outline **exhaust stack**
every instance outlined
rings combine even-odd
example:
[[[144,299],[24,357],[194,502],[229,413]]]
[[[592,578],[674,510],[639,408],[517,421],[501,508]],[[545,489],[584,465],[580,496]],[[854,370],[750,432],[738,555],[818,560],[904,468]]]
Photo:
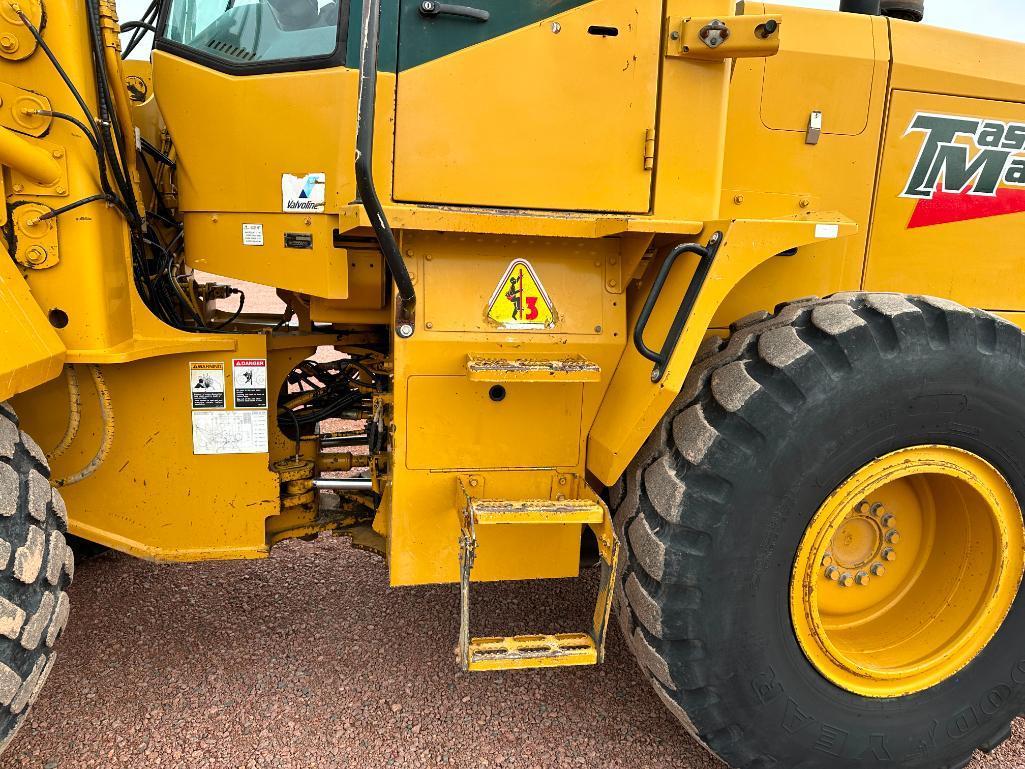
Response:
[[[884,16],[914,22],[921,22],[924,18],[925,8],[924,10],[925,0],[882,0],[881,5],[881,11]]]
[[[871,15],[880,15],[881,9],[880,0],[841,0],[839,9],[841,12]]]

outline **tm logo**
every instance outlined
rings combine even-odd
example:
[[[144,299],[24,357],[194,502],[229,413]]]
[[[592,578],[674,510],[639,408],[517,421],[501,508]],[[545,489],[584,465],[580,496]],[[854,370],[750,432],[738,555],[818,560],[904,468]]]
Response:
[[[920,153],[901,196],[920,200],[908,228],[925,227],[1016,213],[1025,211],[1025,124],[924,113],[917,113],[905,135],[920,134],[924,136]]]

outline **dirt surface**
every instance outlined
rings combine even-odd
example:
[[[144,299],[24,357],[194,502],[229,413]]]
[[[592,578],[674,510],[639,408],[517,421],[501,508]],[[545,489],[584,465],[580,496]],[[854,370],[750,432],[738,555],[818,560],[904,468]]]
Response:
[[[54,674],[22,732],[0,762],[0,768],[64,769],[123,767],[330,769],[337,767],[626,767],[630,769],[723,769],[684,734],[643,680],[615,630],[610,633],[607,662],[601,667],[497,674],[461,674],[454,663],[458,599],[455,587],[388,589],[382,559],[350,548],[346,540],[322,537],[318,542],[282,544],[265,562],[159,566],[114,553],[80,564],[72,590],[73,613]],[[583,629],[597,582],[591,574],[584,579],[474,587],[474,632]],[[1019,729],[1011,743],[976,766],[1025,767],[1024,733]]]

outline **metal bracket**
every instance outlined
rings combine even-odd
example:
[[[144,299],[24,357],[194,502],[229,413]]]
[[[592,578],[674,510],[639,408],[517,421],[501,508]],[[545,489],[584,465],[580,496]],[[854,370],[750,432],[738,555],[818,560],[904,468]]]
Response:
[[[668,37],[665,56],[710,61],[720,61],[729,59],[769,57],[777,54],[780,46],[780,30],[782,23],[782,15],[743,15],[722,18],[671,18],[667,20]]]
[[[806,144],[811,145],[817,145],[821,137],[823,126],[823,113],[820,111],[813,111],[810,115],[806,138]]]
[[[52,211],[49,207],[34,203],[27,203],[14,208],[12,218],[16,244],[15,257],[17,262],[26,268],[40,270],[55,267],[59,262],[58,226],[56,218],[39,221],[40,217]]]
[[[16,8],[22,12],[38,30],[42,25],[44,16],[41,0],[20,0],[16,3],[8,2],[0,3],[0,58],[12,61],[20,61],[28,58],[37,50],[38,44],[35,38],[24,24],[17,12]]]

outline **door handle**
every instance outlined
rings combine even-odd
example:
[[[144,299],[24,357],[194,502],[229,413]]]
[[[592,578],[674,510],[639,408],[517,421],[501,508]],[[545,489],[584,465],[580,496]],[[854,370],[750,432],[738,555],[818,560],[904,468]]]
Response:
[[[442,14],[457,16],[480,22],[487,22],[490,18],[489,11],[461,5],[455,5],[436,2],[436,0],[423,0],[420,4],[419,11],[422,16],[432,18]]]

